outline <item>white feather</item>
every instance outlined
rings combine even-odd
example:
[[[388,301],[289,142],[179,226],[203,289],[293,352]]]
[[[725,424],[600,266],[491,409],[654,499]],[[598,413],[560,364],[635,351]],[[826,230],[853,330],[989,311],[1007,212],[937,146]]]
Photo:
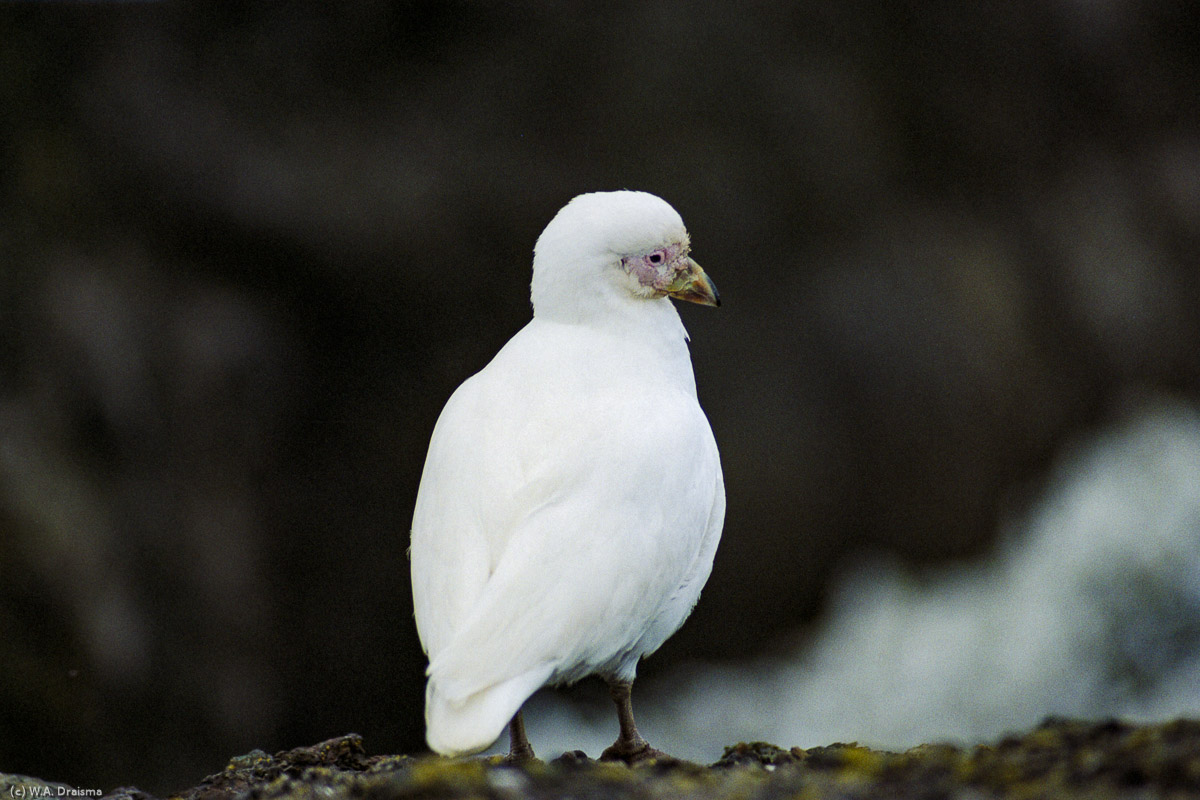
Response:
[[[724,517],[724,491],[717,447],[697,399],[685,332],[669,299],[638,297],[622,284],[621,253],[643,251],[686,234],[674,210],[653,196],[627,192],[583,196],[564,208],[539,240],[534,267],[535,318],[450,398],[434,430],[414,512],[411,553],[414,606],[420,637],[429,659],[426,714],[428,743],[445,755],[475,752],[490,746],[525,700],[544,683],[568,683],[590,674],[632,681],[638,659],[658,648],[687,618],[709,574]]]

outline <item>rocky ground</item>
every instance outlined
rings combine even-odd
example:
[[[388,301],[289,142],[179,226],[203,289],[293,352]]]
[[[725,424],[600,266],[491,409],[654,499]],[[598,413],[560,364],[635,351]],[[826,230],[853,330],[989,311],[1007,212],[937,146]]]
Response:
[[[1200,798],[1200,721],[1183,719],[1155,725],[1051,719],[1026,734],[966,749],[944,744],[923,745],[900,754],[850,744],[791,750],[764,743],[732,745],[713,765],[648,763],[634,767],[596,762],[577,752],[552,761],[510,766],[495,758],[453,759],[367,754],[360,736],[353,734],[272,755],[257,750],[232,759],[224,769],[188,789],[168,795],[171,800],[310,800],[429,798],[561,798],[762,798],[872,798],[936,800],[940,798]],[[23,776],[0,774],[0,795],[18,800],[88,796],[88,792]],[[155,800],[153,795],[125,786],[103,796],[112,800]]]

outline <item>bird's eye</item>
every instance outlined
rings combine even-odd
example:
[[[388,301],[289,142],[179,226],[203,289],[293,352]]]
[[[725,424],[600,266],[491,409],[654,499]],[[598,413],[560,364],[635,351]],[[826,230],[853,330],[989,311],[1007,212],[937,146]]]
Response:
[[[664,257],[662,252],[654,252],[649,255],[648,259],[650,263],[655,264],[660,264],[663,260]]]

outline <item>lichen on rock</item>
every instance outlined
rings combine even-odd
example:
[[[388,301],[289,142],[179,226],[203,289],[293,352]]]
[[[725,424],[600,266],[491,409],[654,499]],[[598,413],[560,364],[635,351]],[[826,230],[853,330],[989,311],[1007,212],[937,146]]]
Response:
[[[1200,720],[1182,719],[1155,725],[1136,725],[1114,720],[1094,722],[1050,718],[1031,731],[970,748],[932,742],[897,754],[852,743],[837,743],[822,747],[785,749],[762,741],[731,745],[711,767],[685,762],[646,763],[634,767],[596,761],[577,751],[550,762],[506,763],[499,757],[450,759],[433,756],[367,755],[361,736],[351,734],[270,755],[258,749],[231,759],[224,769],[186,790],[170,794],[168,800],[401,800],[405,798],[488,798],[492,800],[572,798],[633,798],[640,800],[751,798],[838,798],[842,800],[968,798],[1062,798],[1066,800],[1200,796]],[[64,798],[80,791],[68,786],[22,776],[0,774],[0,794],[24,800]],[[156,800],[138,789],[125,787],[103,795],[110,800]]]

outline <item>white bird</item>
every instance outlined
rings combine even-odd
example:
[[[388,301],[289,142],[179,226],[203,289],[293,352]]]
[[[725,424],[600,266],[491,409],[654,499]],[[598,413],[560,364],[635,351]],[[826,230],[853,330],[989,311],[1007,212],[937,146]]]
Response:
[[[629,695],[639,659],[655,651],[688,617],[710,573],[725,514],[725,495],[717,445],[697,397],[685,330],[668,297],[719,306],[714,286],[689,253],[689,237],[677,212],[656,195],[620,191],[579,195],[559,211],[535,243],[531,292],[534,316],[483,369],[457,388],[434,428],[415,507],[410,550],[414,609],[420,639],[429,659],[425,714],[427,743],[437,753],[462,756],[490,747],[510,722],[511,760],[533,757],[519,709],[542,685],[568,684],[595,673],[607,681],[618,710],[620,737],[601,757],[629,761],[665,756],[642,739],[634,723]]]

